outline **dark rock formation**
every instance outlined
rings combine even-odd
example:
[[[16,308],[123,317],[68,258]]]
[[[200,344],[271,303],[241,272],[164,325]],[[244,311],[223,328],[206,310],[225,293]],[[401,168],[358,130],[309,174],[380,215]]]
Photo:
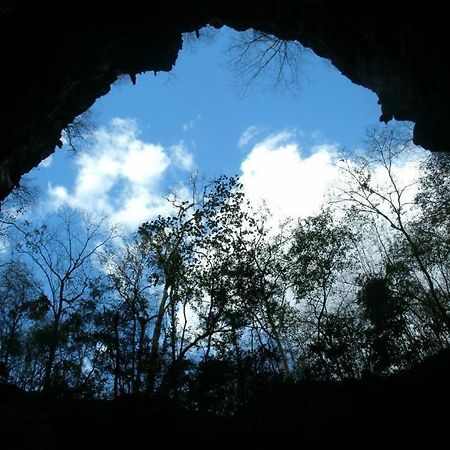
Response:
[[[24,392],[14,387],[0,384],[0,444],[5,448],[42,450],[59,449],[77,449],[150,448],[154,449],[193,448],[199,449],[242,448],[274,449],[287,447],[293,449],[433,449],[443,447],[442,442],[448,442],[450,354],[446,351],[429,359],[416,368],[385,378],[376,378],[343,382],[301,382],[294,384],[277,383],[261,385],[254,398],[233,416],[225,415],[219,416],[187,408],[169,399],[147,399],[143,397],[129,396],[110,401],[104,400],[82,400],[67,396]]]
[[[366,1],[362,2],[307,0],[269,2],[261,1],[231,2],[195,0],[181,4],[164,0],[130,0],[123,3],[86,0],[59,2],[23,0],[0,0],[1,86],[0,135],[1,149],[0,172],[0,198],[4,197],[19,180],[21,175],[34,167],[60,144],[61,132],[75,117],[89,108],[99,96],[105,95],[119,75],[128,74],[133,79],[136,73],[147,71],[170,71],[182,45],[182,33],[196,30],[208,24],[218,27],[227,25],[239,30],[253,28],[272,33],[283,39],[296,39],[333,63],[340,71],[354,82],[373,90],[379,97],[382,108],[382,120],[410,120],[415,122],[414,142],[427,148],[438,151],[450,149],[450,129],[446,123],[450,115],[450,99],[449,68],[444,56],[449,52],[446,35],[447,14],[444,2]]]

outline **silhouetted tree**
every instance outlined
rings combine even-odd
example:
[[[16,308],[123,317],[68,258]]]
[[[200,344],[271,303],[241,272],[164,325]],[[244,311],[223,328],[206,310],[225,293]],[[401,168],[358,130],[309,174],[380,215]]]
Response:
[[[148,332],[150,323],[157,318],[154,305],[156,293],[154,288],[157,283],[157,276],[154,271],[152,256],[144,241],[134,235],[119,245],[114,244],[102,252],[101,260],[108,276],[112,290],[117,296],[116,307],[114,313],[109,313],[109,321],[115,338],[109,341],[110,350],[115,354],[115,374],[114,391],[117,396],[119,383],[118,377],[119,373],[127,378],[130,385],[129,392],[139,393],[144,385],[145,373],[145,358],[149,343]]]
[[[341,166],[347,177],[347,186],[341,190],[340,201],[349,207],[352,215],[365,215],[386,224],[395,234],[397,241],[393,244],[398,247],[398,240],[402,241],[403,260],[408,259],[416,271],[422,289],[421,300],[422,305],[428,312],[435,324],[436,333],[440,333],[439,329],[444,326],[442,339],[447,340],[450,331],[449,300],[446,292],[447,288],[443,290],[429,257],[430,251],[426,244],[424,221],[415,221],[413,216],[418,215],[423,202],[415,194],[420,180],[414,180],[407,184],[400,178],[396,172],[406,156],[416,150],[412,148],[410,131],[397,127],[389,127],[372,130],[366,142],[369,146],[368,153],[360,158],[356,164],[349,159]],[[441,234],[436,227],[437,235]],[[444,262],[444,268],[449,266]]]
[[[78,116],[63,129],[63,136],[64,144],[66,144],[71,152],[75,155],[83,147],[89,144],[89,142],[94,134],[95,128],[93,124],[93,116],[91,110],[88,110]]]
[[[145,222],[135,234],[120,236],[103,219],[95,223],[68,211],[47,219],[47,225],[37,227],[15,216],[21,208],[4,210],[0,219],[0,232],[8,243],[1,255],[0,288],[0,377],[29,390],[54,389],[86,398],[144,393],[154,396],[167,396],[193,409],[219,415],[236,414],[258,393],[259,385],[275,392],[305,378],[330,381],[358,378],[368,374],[385,375],[410,367],[436,351],[448,347],[450,336],[450,251],[448,211],[450,204],[448,158],[426,157],[413,170],[421,170],[419,178],[405,184],[396,171],[412,165],[406,156],[412,149],[408,132],[387,128],[372,131],[368,138],[369,153],[341,161],[345,184],[336,203],[343,208],[336,212],[333,203],[312,216],[269,228],[268,212],[252,210],[238,178],[223,176],[201,186],[193,179],[190,195],[169,194],[167,215]],[[269,36],[260,35],[262,42],[278,47]]]
[[[400,346],[406,325],[405,312],[407,307],[405,298],[397,297],[390,286],[387,278],[374,277],[366,279],[363,283],[362,289],[358,293],[358,302],[362,309],[364,318],[368,320],[370,325],[367,331],[371,351],[369,359],[370,371],[377,374],[388,373],[394,365],[401,366],[401,350]]]
[[[233,303],[230,299],[231,292],[226,288],[229,271],[243,236],[250,232],[252,224],[249,213],[244,210],[243,196],[236,178],[220,177],[196,193],[194,185],[192,201],[171,199],[175,215],[166,218],[160,217],[153,221],[145,223],[140,230],[147,250],[151,256],[155,285],[160,287],[160,299],[151,337],[149,387],[151,392],[154,388],[158,367],[161,363],[160,347],[164,323],[167,323],[167,341],[170,348],[169,363],[179,365],[189,352],[197,350],[204,344],[204,358],[208,359],[213,343],[214,336],[228,331],[230,327],[227,321],[227,314],[233,307]],[[189,325],[189,315],[199,323],[195,328]]]
[[[255,81],[266,77],[270,79],[270,88],[287,88],[291,94],[294,93],[298,83],[299,75],[299,65],[302,57],[307,50],[297,41],[281,39],[269,33],[257,30],[249,30],[239,33],[229,50],[230,56],[230,63],[241,79],[244,85],[244,90],[247,90]]]
[[[49,315],[47,343],[47,358],[43,383],[44,389],[50,388],[57,375],[54,371],[58,350],[64,336],[63,330],[66,326],[65,322],[78,307],[88,300],[91,292],[95,287],[99,275],[95,270],[92,258],[112,237],[112,231],[107,231],[103,228],[104,220],[93,222],[84,217],[79,218],[72,212],[60,212],[56,218],[57,222],[52,226],[44,225],[40,227],[28,230],[21,230],[22,240],[16,245],[20,254],[29,258],[30,263],[36,268],[42,281],[49,310]],[[60,356],[59,361],[64,360]]]
[[[326,358],[326,350],[330,343],[326,340],[327,335],[324,331],[329,320],[328,314],[330,309],[337,300],[335,294],[338,288],[337,283],[344,278],[343,271],[349,268],[351,262],[348,256],[350,245],[350,231],[346,226],[336,223],[330,210],[324,210],[317,215],[300,221],[294,232],[289,255],[292,261],[291,272],[292,284],[297,302],[306,301],[309,312],[315,319],[314,327],[315,341],[314,345],[319,357]],[[325,367],[331,362],[323,360],[323,366]]]
[[[2,371],[2,376],[4,380],[18,383],[20,379],[24,353],[24,348],[27,338],[28,327],[32,326],[33,322],[44,319],[47,309],[47,304],[38,283],[29,268],[19,261],[10,261],[2,267],[0,274],[0,356]]]

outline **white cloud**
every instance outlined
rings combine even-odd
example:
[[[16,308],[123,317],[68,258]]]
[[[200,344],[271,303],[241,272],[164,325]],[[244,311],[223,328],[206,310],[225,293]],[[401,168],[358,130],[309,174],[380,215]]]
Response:
[[[159,214],[165,215],[170,211],[170,206],[166,200],[160,195],[153,195],[146,189],[135,188],[129,197],[124,197],[121,206],[112,216],[112,222],[120,224],[131,229],[135,228],[146,220]]]
[[[297,141],[293,132],[283,131],[269,136],[265,139],[255,144],[241,165],[241,180],[246,194],[250,201],[255,205],[265,204],[272,213],[272,220],[271,225],[275,225],[288,218],[303,218],[317,213],[329,198],[341,188],[348,188],[350,182],[339,169],[337,163],[338,149],[337,145],[322,144],[314,146],[306,151]],[[404,158],[396,162],[392,170],[400,188],[406,187],[403,194],[403,201],[407,203],[412,201],[417,189],[415,182],[419,176],[419,163],[423,156],[423,151],[417,150],[405,154]],[[380,166],[374,168],[373,182],[382,189],[389,185],[390,181],[385,170]]]
[[[194,167],[194,163],[193,156],[188,150],[184,142],[180,141],[179,143],[171,147],[171,156],[173,163],[182,169],[186,171],[191,171]]]
[[[188,170],[194,165],[193,158],[184,144],[175,146],[168,152],[162,145],[145,142],[139,138],[139,130],[135,120],[117,118],[112,120],[109,127],[99,129],[94,133],[92,148],[78,156],[76,163],[78,170],[72,191],[64,186],[49,186],[49,193],[55,207],[65,205],[85,211],[109,215],[114,222],[133,228],[153,216],[168,210],[168,205],[162,194],[164,176],[170,166],[183,170]]]
[[[68,202],[70,197],[68,192],[66,188],[62,186],[57,186],[53,187],[50,182],[48,188],[53,198],[53,202],[58,206]]]
[[[258,126],[254,125],[252,125],[247,128],[240,136],[238,142],[238,147],[242,148],[243,147],[245,146],[261,132],[261,130]]]
[[[337,178],[337,170],[333,163],[337,150],[335,146],[326,145],[318,146],[312,149],[309,155],[305,155],[299,145],[295,143],[293,134],[285,131],[271,136],[256,144],[241,165],[242,174],[241,179],[246,194],[252,203],[257,204],[264,202],[272,213],[274,222],[277,223],[290,217],[305,217],[318,212],[325,199],[325,195],[329,186]]]

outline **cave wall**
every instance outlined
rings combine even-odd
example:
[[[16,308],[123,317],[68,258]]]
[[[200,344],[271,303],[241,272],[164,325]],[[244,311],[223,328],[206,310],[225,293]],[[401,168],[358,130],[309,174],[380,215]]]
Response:
[[[446,9],[442,2],[367,1],[363,2],[308,0],[270,2],[262,1],[232,2],[196,0],[180,4],[166,0],[154,1],[130,0],[123,3],[87,0],[57,2],[22,0],[0,1],[1,102],[0,111],[0,198],[4,198],[19,181],[21,175],[29,171],[61,145],[61,132],[75,117],[88,109],[98,97],[106,94],[115,80],[122,74],[133,75],[147,71],[170,71],[182,46],[182,33],[196,30],[207,25],[218,27],[226,25],[241,30],[253,28],[274,34],[283,39],[295,39],[331,61],[349,80],[373,90],[378,96],[383,110],[380,120],[409,120],[415,122],[414,139],[417,144],[436,151],[450,150],[450,132],[447,122],[450,116],[450,101],[449,70],[445,58],[448,52],[446,33]]]

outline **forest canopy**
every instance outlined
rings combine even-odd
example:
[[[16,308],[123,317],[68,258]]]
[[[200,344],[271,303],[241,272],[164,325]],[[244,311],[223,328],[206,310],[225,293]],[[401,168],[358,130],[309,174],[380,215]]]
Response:
[[[387,375],[412,367],[430,355],[449,347],[450,334],[450,159],[445,154],[416,157],[420,177],[406,182],[397,173],[412,152],[418,153],[404,127],[376,127],[368,132],[365,151],[356,156],[344,156],[337,163],[342,174],[325,207],[314,216],[272,225],[269,211],[248,203],[238,177],[221,176],[208,183],[193,177],[188,195],[169,194],[170,214],[145,222],[133,233],[123,233],[106,218],[89,217],[70,209],[61,209],[40,225],[28,218],[32,192],[19,190],[1,206],[0,237],[7,245],[0,255],[0,379],[30,391],[69,392],[82,398],[109,398],[127,394],[166,395],[197,409],[218,414],[233,413],[258,386],[275,379],[285,382],[304,380],[344,380]]]

